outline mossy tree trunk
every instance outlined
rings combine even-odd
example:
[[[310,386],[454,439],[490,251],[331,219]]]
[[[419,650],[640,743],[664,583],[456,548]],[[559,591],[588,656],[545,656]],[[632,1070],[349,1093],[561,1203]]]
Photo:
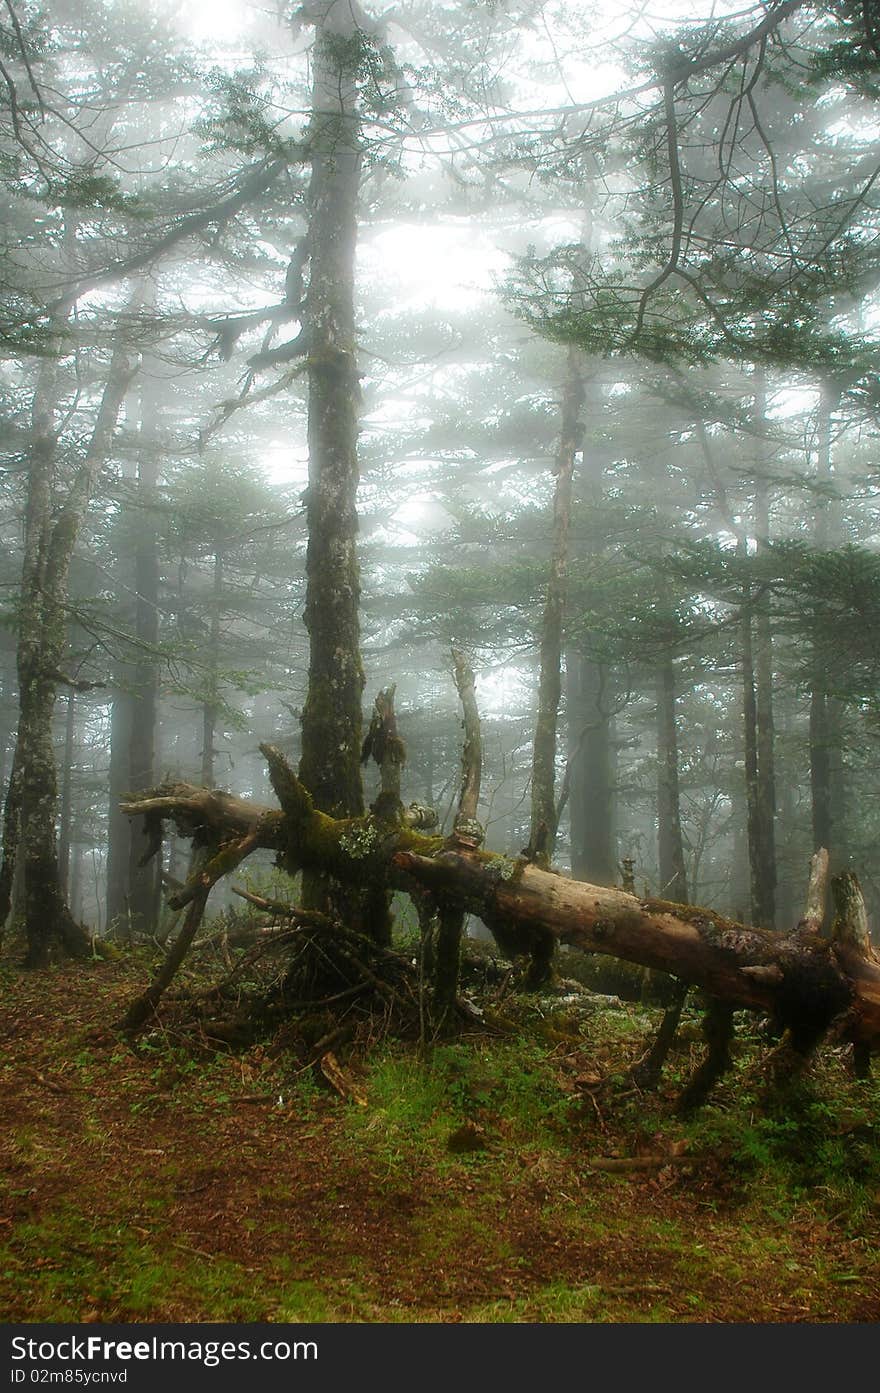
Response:
[[[212,847],[210,859],[175,898],[178,908],[190,903],[258,846],[273,849],[288,872],[308,868],[357,887],[384,882],[422,899],[427,894],[443,914],[469,912],[478,915],[503,943],[529,952],[536,943],[562,941],[585,951],[603,953],[671,974],[706,991],[730,1007],[769,1012],[790,1031],[794,1050],[805,1056],[832,1025],[838,1037],[875,1050],[880,1044],[880,964],[861,933],[829,940],[805,929],[786,935],[744,927],[709,910],[640,898],[621,890],[578,882],[526,862],[491,854],[452,838],[429,837],[369,815],[358,819],[335,819],[319,811],[278,750],[263,745],[280,809],[269,809],[217,792],[181,785],[157,788],[125,806],[126,813],[144,815],[153,823],[155,846],[161,845],[161,819],[173,819],[180,832]]]

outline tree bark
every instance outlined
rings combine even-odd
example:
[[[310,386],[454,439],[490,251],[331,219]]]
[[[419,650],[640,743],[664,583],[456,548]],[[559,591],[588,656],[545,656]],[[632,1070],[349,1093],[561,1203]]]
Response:
[[[209,621],[209,632],[206,656],[208,694],[202,704],[202,729],[201,780],[204,787],[211,788],[215,787],[215,758],[217,751],[214,744],[219,707],[219,675],[222,596],[224,579],[224,558],[219,543],[215,543]]]
[[[814,849],[823,846],[828,848],[832,870],[839,862],[843,843],[842,828],[843,808],[841,736],[839,707],[828,691],[827,660],[820,648],[814,654],[814,673],[810,696],[809,723],[810,779]],[[817,452],[817,480],[821,488],[829,492],[833,485],[832,442],[834,413],[841,395],[833,382],[825,378],[820,387]],[[819,550],[837,546],[842,542],[842,527],[838,501],[821,491],[817,498],[815,521],[815,545]]]
[[[127,941],[130,935],[128,870],[133,833],[129,822],[120,810],[119,803],[131,791],[130,774],[130,747],[134,715],[132,694],[129,688],[129,665],[120,661],[115,667],[110,714],[109,801],[107,835],[106,884],[106,924],[114,936]]]
[[[770,802],[770,787],[762,776],[759,760],[759,731],[755,668],[753,616],[753,590],[750,582],[746,580],[743,587],[740,623],[743,694],[743,732],[747,817],[747,833],[751,890],[751,914],[754,922],[766,927],[774,927],[776,915],[775,900],[776,878],[775,848],[772,832],[775,810]],[[747,555],[742,548],[743,559]]]
[[[615,845],[615,753],[613,745],[613,720],[602,702],[607,701],[608,670],[591,658],[569,651],[567,658],[567,691],[566,700],[569,745],[568,802],[571,836],[571,863],[574,877],[611,885],[615,882],[617,868]]]
[[[762,881],[760,901],[762,915],[755,915],[758,922],[774,927],[777,921],[776,794],[774,713],[773,708],[773,654],[771,617],[767,603],[763,601],[756,606],[754,618],[754,645],[755,729],[757,768],[757,832],[761,845],[759,860]],[[755,518],[756,554],[760,556],[770,541],[770,523],[767,470],[769,453],[767,440],[766,389],[764,370],[759,366],[755,371],[755,415],[759,444],[758,468],[755,480]]]
[[[129,745],[129,791],[136,792],[154,785],[156,777],[159,700],[159,668],[158,664],[160,577],[158,538],[159,423],[161,406],[161,384],[153,372],[143,377],[136,494],[139,524],[134,547],[135,629],[137,647],[132,669],[132,691],[133,716]],[[161,856],[143,864],[145,848],[142,836],[129,836],[128,894],[130,923],[135,934],[155,934],[161,903]]]
[[[604,953],[668,973],[701,988],[729,1006],[768,1012],[803,1037],[819,1035],[834,1023],[845,1037],[877,1046],[880,1042],[880,964],[848,943],[838,943],[805,932],[784,936],[769,931],[748,929],[708,910],[656,900],[641,900],[625,892],[574,881],[527,864],[508,875],[479,855],[444,851],[429,857],[401,850],[393,863],[439,897],[445,895],[463,903],[492,927],[497,921],[524,931],[533,926],[549,930],[556,939],[589,952]]]
[[[530,846],[532,856],[549,865],[556,839],[558,816],[555,791],[558,717],[561,694],[562,639],[568,568],[569,537],[575,457],[582,447],[583,426],[580,419],[585,393],[579,350],[570,346],[567,358],[567,375],[563,392],[560,442],[556,463],[556,480],[553,504],[553,530],[552,551],[541,633],[539,692],[532,760]]]
[[[659,879],[662,897],[678,903],[687,903],[687,881],[681,825],[678,744],[676,714],[676,682],[674,661],[670,654],[660,662],[656,677],[658,778],[657,795]]]
[[[309,283],[305,298],[303,332],[307,346],[309,481],[306,498],[308,533],[304,619],[310,642],[308,689],[302,717],[302,750],[300,773],[319,808],[336,816],[357,816],[364,810],[360,768],[363,676],[360,648],[356,494],[359,474],[357,449],[359,393],[355,323],[354,288],[357,205],[361,171],[361,149],[355,75],[369,38],[358,25],[359,10],[344,0],[331,0],[308,13],[316,27],[313,61],[308,247]]]
[[[63,893],[68,895],[72,822],[73,782],[73,770],[75,750],[76,712],[74,688],[70,688],[67,695],[65,723],[65,735],[60,804],[58,853],[60,882]]]

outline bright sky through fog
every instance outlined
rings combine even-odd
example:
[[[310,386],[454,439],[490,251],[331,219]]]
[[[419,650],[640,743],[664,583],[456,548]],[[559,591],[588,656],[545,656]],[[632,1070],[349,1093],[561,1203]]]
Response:
[[[374,233],[360,247],[361,272],[368,272],[371,266],[392,267],[399,290],[394,300],[397,309],[418,308],[432,304],[454,311],[465,307],[474,297],[492,286],[494,278],[502,274],[508,263],[507,255],[491,237],[469,223],[458,221],[454,224],[402,223]]]
[[[224,43],[231,41],[242,28],[244,17],[242,0],[184,0],[177,13],[179,25],[200,42],[209,44],[212,38]]]

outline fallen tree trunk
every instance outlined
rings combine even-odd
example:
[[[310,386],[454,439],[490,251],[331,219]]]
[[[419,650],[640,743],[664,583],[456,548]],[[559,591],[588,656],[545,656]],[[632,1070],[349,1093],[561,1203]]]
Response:
[[[439,896],[455,899],[480,916],[492,931],[548,931],[555,939],[585,951],[603,953],[672,974],[736,1008],[759,1010],[774,1015],[805,1047],[841,1017],[845,1038],[880,1044],[880,964],[870,947],[850,941],[830,939],[799,929],[788,935],[744,927],[709,910],[637,897],[619,889],[595,886],[523,863],[447,850],[428,858],[404,850],[394,856],[394,865]]]
[[[793,1048],[807,1054],[833,1023],[838,1035],[870,1049],[880,1045],[880,963],[861,930],[826,939],[802,925],[788,936],[745,927],[706,909],[637,897],[622,890],[592,885],[516,860],[414,831],[401,816],[336,819],[315,809],[311,797],[277,749],[263,745],[280,810],[264,808],[219,792],[179,784],[148,791],[122,806],[129,815],[143,815],[153,823],[154,845],[163,820],[172,818],[181,834],[212,850],[212,858],[172,900],[180,906],[207,895],[210,885],[256,847],[272,848],[286,871],[314,870],[359,887],[403,889],[418,899],[427,893],[442,912],[471,911],[486,923],[505,951],[541,957],[556,941],[662,971],[703,989],[730,1008],[764,1011],[790,1030]],[[152,992],[147,1011],[155,1009],[159,995]]]

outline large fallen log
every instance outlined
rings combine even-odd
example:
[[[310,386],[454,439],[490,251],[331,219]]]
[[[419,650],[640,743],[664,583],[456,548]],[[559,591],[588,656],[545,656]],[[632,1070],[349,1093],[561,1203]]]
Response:
[[[836,938],[823,938],[805,923],[787,936],[745,927],[706,909],[638,897],[627,892],[576,881],[528,863],[415,831],[403,818],[384,818],[373,813],[357,819],[335,819],[315,809],[309,794],[276,748],[263,746],[280,809],[268,809],[220,792],[171,784],[142,794],[122,806],[129,815],[144,815],[155,823],[171,818],[179,831],[214,853],[173,900],[183,906],[197,897],[202,907],[213,882],[256,847],[271,848],[286,871],[316,870],[353,885],[403,889],[418,897],[428,893],[443,912],[468,911],[482,918],[507,952],[545,953],[557,942],[660,970],[701,988],[728,1006],[767,1012],[790,1031],[793,1047],[807,1053],[829,1028],[864,1049],[880,1045],[880,965],[857,914]],[[155,1008],[160,993],[153,991],[135,1015],[138,1021]]]
[[[767,1012],[791,1030],[796,1047],[808,1048],[834,1021],[843,1037],[877,1046],[880,1041],[880,963],[865,938],[824,938],[804,927],[785,935],[742,926],[708,909],[639,898],[620,889],[599,887],[519,862],[446,850],[429,857],[405,850],[394,855],[394,866],[439,896],[457,900],[499,933],[547,931],[557,940],[589,952],[606,954],[674,975],[734,1007]]]

